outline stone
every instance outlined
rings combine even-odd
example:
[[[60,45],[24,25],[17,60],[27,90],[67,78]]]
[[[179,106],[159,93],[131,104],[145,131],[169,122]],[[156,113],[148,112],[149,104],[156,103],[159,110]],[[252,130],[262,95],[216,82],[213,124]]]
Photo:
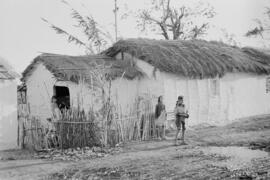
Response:
[[[95,145],[92,149],[93,152],[101,152],[102,149],[99,147],[95,147]]]

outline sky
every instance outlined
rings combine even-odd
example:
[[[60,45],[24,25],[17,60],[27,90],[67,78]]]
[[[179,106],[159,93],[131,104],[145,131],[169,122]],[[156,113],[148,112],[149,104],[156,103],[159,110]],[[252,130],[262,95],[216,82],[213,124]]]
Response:
[[[0,0],[0,57],[4,57],[14,68],[17,72],[21,73],[34,58],[43,52],[73,55],[81,55],[85,53],[83,48],[67,42],[63,36],[55,34],[41,18],[45,18],[51,22],[77,35],[77,33],[72,26],[73,22],[70,16],[70,9],[59,0]],[[240,46],[265,47],[270,47],[270,43],[266,40],[259,38],[247,38],[243,35],[256,24],[254,19],[258,18],[262,18],[266,6],[270,6],[270,0],[200,0],[208,3],[213,6],[217,14],[210,22],[211,27],[206,38],[208,40],[222,40],[224,35],[219,29],[224,29],[230,34],[232,34]],[[132,15],[140,9],[148,7],[150,0],[118,0],[119,12],[120,16],[125,13],[131,15],[127,18],[123,19],[119,17],[118,29],[120,38],[134,38],[141,37],[162,39],[162,37],[154,34],[150,35],[140,31],[136,26],[136,20]],[[100,25],[113,34],[114,26],[114,16],[113,12],[114,4],[114,0],[67,0],[72,6],[84,14],[91,14]],[[192,3],[198,2],[198,0],[176,0],[175,5],[181,5],[186,4],[192,6]]]

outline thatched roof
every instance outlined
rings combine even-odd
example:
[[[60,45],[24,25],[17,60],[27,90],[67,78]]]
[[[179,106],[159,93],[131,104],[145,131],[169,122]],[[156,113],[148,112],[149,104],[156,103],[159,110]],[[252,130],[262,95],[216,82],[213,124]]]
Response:
[[[192,78],[203,78],[221,76],[228,72],[244,72],[260,74],[270,74],[270,55],[251,48],[242,48],[230,46],[219,42],[210,42],[202,40],[191,40],[187,41],[175,40],[161,40],[139,39],[128,39],[126,40],[121,40],[117,42],[109,49],[103,52],[103,54],[113,57],[120,52],[125,52],[131,54],[137,58],[149,63],[162,71],[178,74]]]
[[[104,72],[105,72],[107,76],[113,78],[122,76],[128,79],[132,79],[138,76],[143,74],[140,72],[130,64],[124,63],[116,60],[110,57],[103,55],[98,55],[76,56],[61,55],[55,54],[49,54],[45,53],[41,55],[36,57],[32,62],[24,71],[22,74],[23,76],[21,80],[24,82],[32,73],[36,67],[37,64],[41,63],[59,80],[65,80],[69,81],[78,82],[80,78],[84,78],[86,80],[90,80],[90,72],[96,69],[97,66],[102,67],[106,67]]]
[[[4,66],[0,64],[0,80],[10,80],[15,79],[15,75],[14,77]]]
[[[19,78],[19,74],[16,72],[15,71],[12,66],[11,66],[7,60],[0,56],[0,80],[10,80],[14,79]]]

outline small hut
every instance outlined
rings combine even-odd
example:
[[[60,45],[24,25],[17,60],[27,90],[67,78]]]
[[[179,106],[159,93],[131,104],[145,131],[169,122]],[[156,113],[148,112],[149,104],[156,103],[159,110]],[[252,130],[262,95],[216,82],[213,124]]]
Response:
[[[132,80],[141,76],[141,72],[134,68],[128,63],[116,60],[116,59],[103,55],[73,56],[50,54],[42,54],[34,59],[34,60],[26,69],[23,73],[22,81],[24,84],[26,91],[26,97],[30,114],[44,120],[52,116],[50,104],[52,95],[56,97],[59,106],[63,105],[67,108],[73,107],[82,109],[86,111],[93,108],[98,110],[101,101],[99,92],[97,87],[108,85],[107,81],[111,80],[114,81],[112,89],[119,89],[118,84],[132,84]],[[124,99],[128,100],[125,95]]]
[[[86,120],[88,121],[94,114],[94,118],[100,120],[100,127],[105,127],[103,122],[107,116],[104,111],[105,107],[109,106],[111,115],[115,117],[116,111],[118,111],[117,116],[121,119],[121,123],[123,118],[122,114],[135,115],[137,114],[135,101],[136,103],[136,85],[134,81],[143,76],[141,72],[129,62],[115,59],[108,56],[102,55],[72,56],[44,53],[35,58],[31,64],[26,68],[21,79],[23,83],[19,90],[19,94],[21,95],[19,107],[20,137],[20,141],[21,147],[30,146],[38,149],[44,146],[42,142],[46,129],[48,121],[46,120],[52,119],[52,108],[51,99],[54,95],[58,106],[64,114],[73,114],[67,118],[63,118],[57,121],[55,125],[59,123],[67,125],[73,130],[67,130],[74,136],[73,132],[80,123],[85,127],[83,123],[86,119],[77,118],[76,112],[80,113],[79,117],[84,117],[85,112],[95,112]],[[69,124],[65,121],[72,121],[77,123]],[[125,123],[122,123],[121,126],[129,126]],[[124,138],[124,134],[122,131],[122,141]],[[63,134],[62,140],[67,136]],[[73,140],[68,140],[74,145]],[[123,128],[128,133],[127,129]]]

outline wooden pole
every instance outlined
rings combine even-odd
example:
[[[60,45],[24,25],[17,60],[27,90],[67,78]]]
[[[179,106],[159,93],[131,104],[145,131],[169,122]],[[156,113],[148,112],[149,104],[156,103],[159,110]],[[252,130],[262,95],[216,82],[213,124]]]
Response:
[[[115,16],[115,39],[117,42],[118,38],[118,34],[117,31],[118,31],[117,27],[118,29],[117,24],[117,12],[119,9],[117,5],[117,0],[113,0],[116,2],[114,2],[114,6],[115,6],[113,11]]]

